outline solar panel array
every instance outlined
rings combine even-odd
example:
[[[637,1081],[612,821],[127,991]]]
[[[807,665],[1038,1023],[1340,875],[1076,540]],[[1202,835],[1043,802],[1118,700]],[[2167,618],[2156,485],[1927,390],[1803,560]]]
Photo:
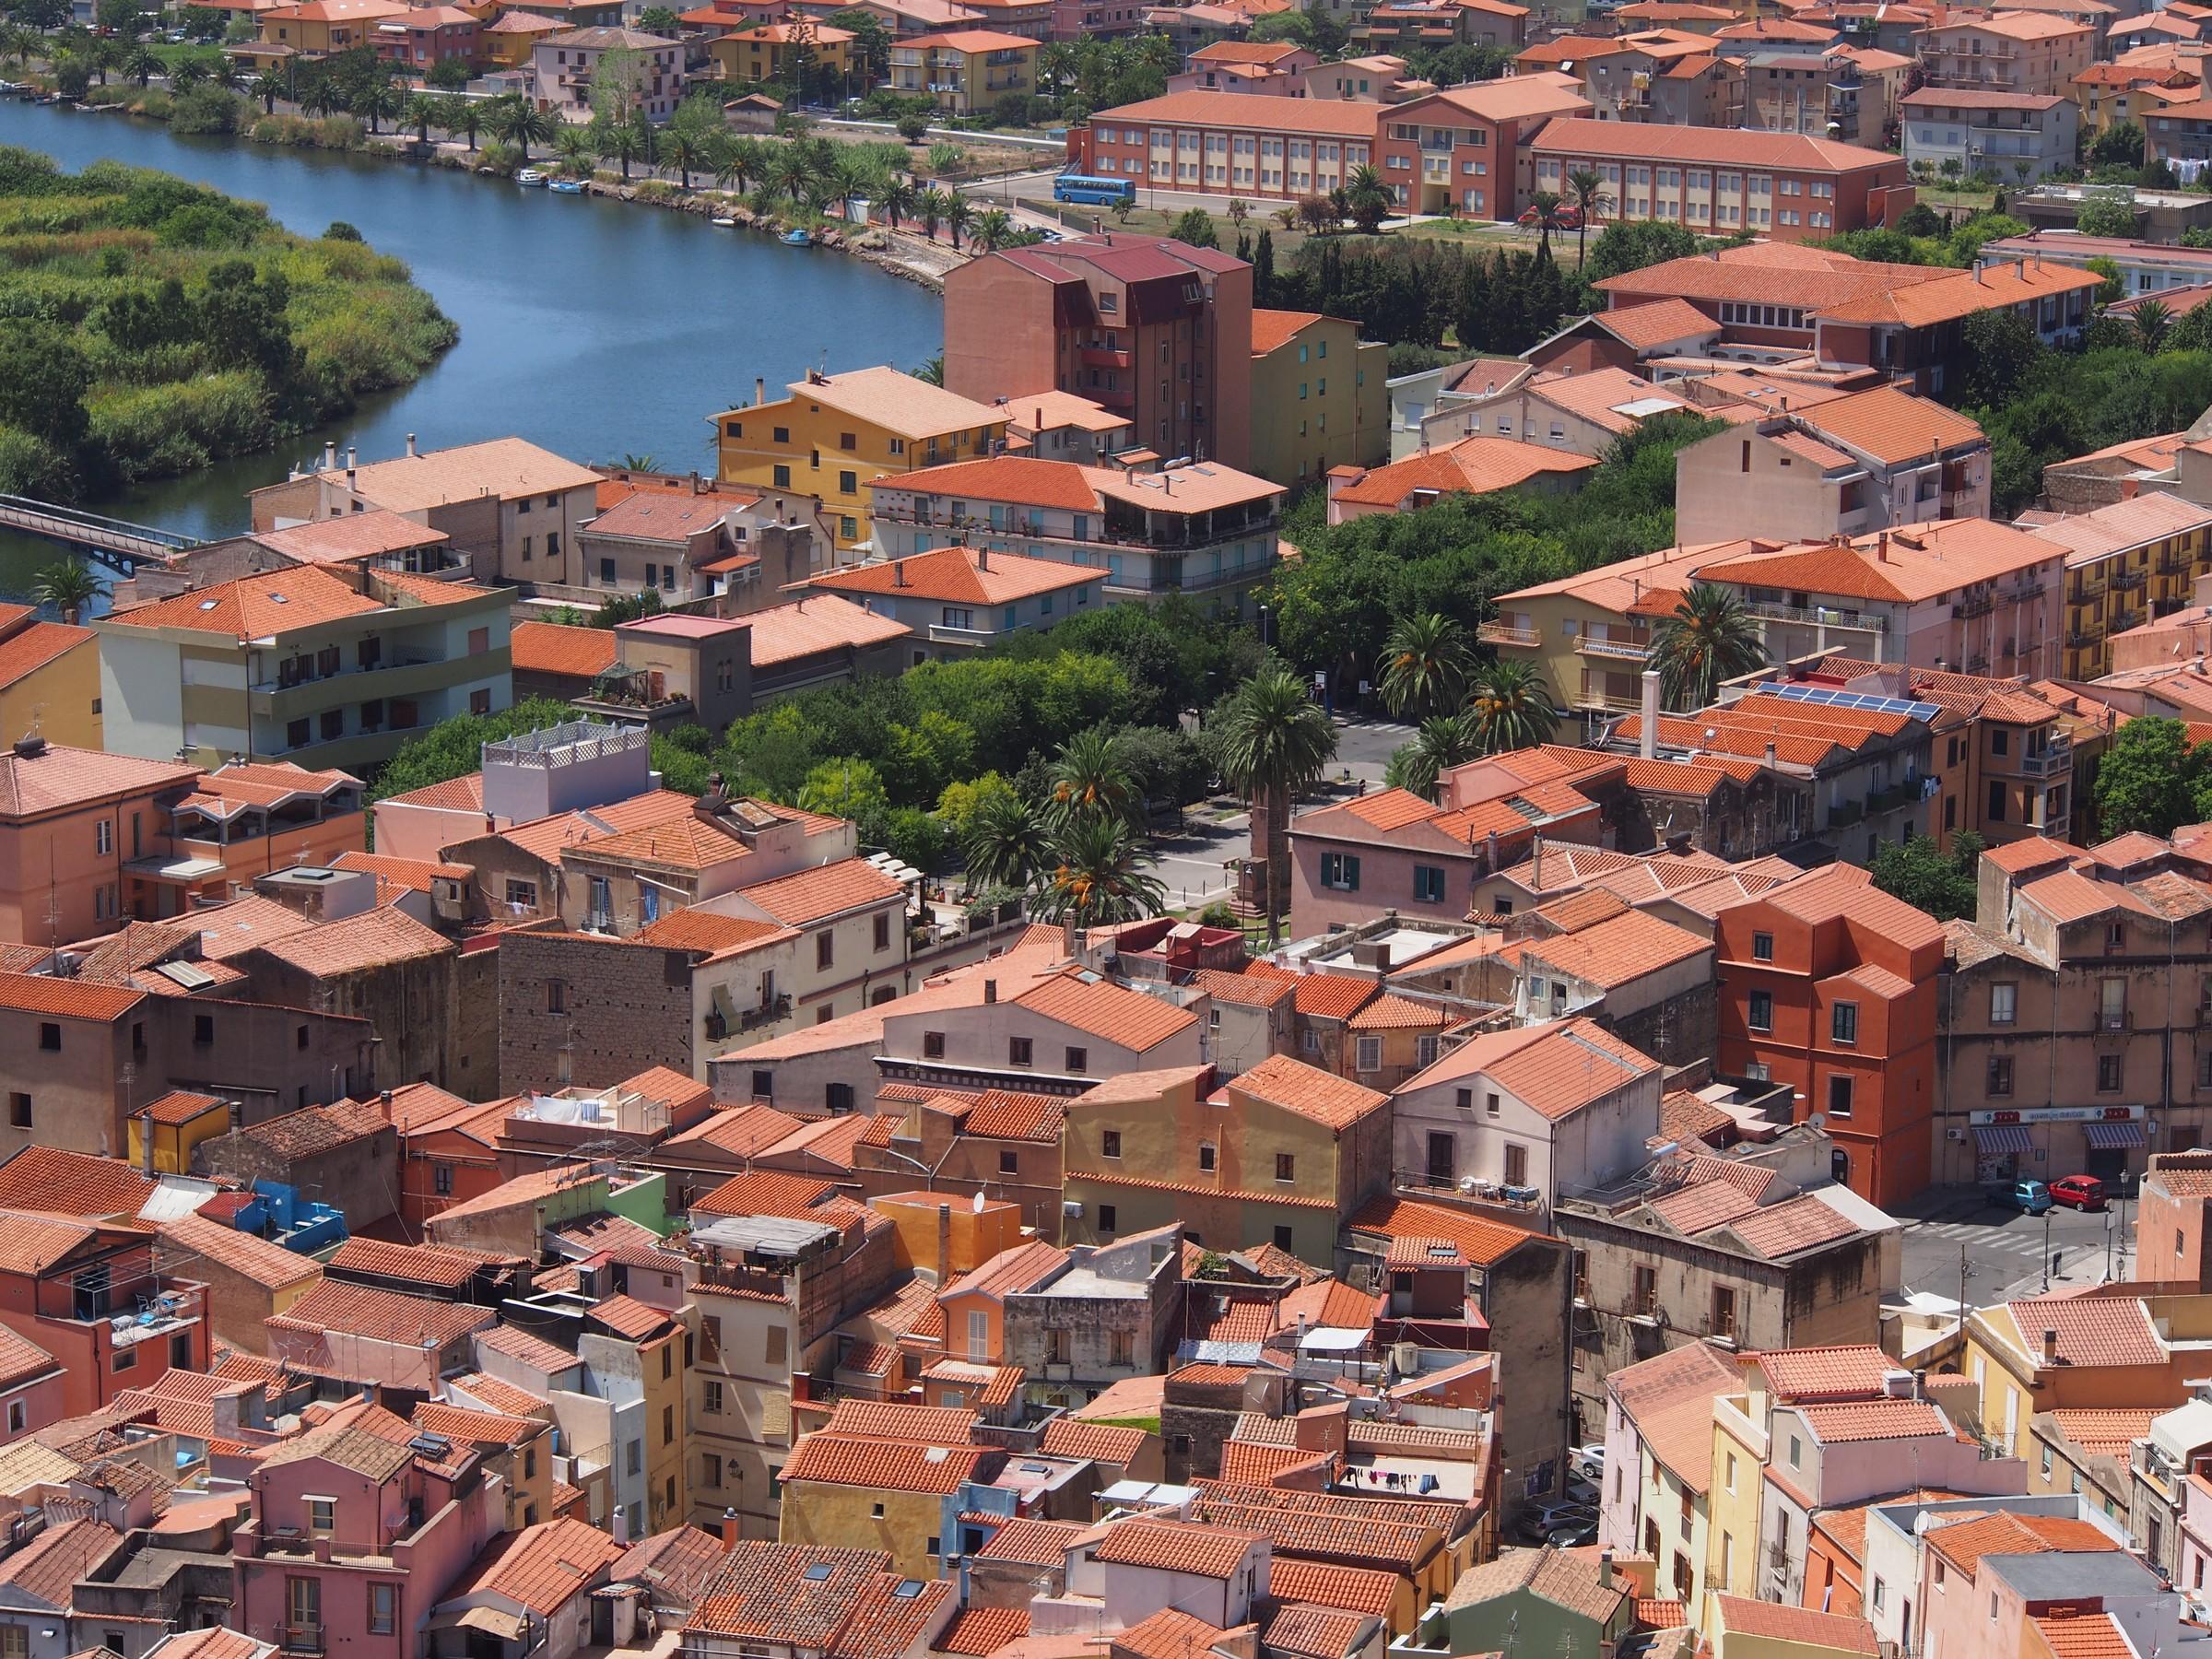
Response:
[[[1854,692],[1836,688],[1793,683],[1781,683],[1758,687],[1759,691],[1794,700],[1886,713],[1896,713],[1924,722],[1932,721],[1940,712],[1937,705],[1867,693]]]

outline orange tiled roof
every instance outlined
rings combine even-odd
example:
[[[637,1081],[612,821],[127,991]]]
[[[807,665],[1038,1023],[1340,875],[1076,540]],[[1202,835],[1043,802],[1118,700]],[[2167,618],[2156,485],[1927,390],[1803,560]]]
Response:
[[[1094,1558],[1101,1562],[1217,1578],[1228,1578],[1241,1565],[1258,1538],[1256,1535],[1182,1522],[1136,1519],[1115,1524],[1095,1547]]]
[[[795,1482],[816,1482],[883,1490],[952,1495],[973,1475],[988,1454],[984,1449],[965,1445],[947,1447],[842,1437],[819,1431],[804,1437],[785,1463],[779,1477],[786,1487]]]
[[[932,1645],[933,1652],[982,1659],[1030,1633],[1030,1613],[1026,1607],[972,1607],[959,1612]]]
[[[1713,1597],[1727,1631],[1830,1650],[1876,1655],[1881,1649],[1867,1620],[1719,1594]]]
[[[2100,1528],[2088,1521],[2043,1515],[2022,1515],[2007,1512],[1974,1516],[1949,1522],[1933,1521],[1925,1535],[1926,1542],[1957,1569],[1971,1576],[1982,1556],[2060,1551],[2072,1553],[2115,1551],[2121,1547]]]
[[[894,559],[882,559],[811,577],[810,587],[928,602],[994,606],[1105,581],[1104,569],[1071,565],[1061,561],[1020,556],[1001,550],[982,552],[968,547],[951,547]]]
[[[1271,1104],[1340,1133],[1389,1105],[1389,1097],[1287,1055],[1271,1055],[1222,1085],[1225,1092],[1233,1097],[1241,1094]]]
[[[744,900],[784,925],[801,927],[863,908],[885,903],[904,894],[902,886],[864,859],[851,857],[743,889]]]
[[[157,1189],[157,1183],[122,1159],[35,1145],[24,1147],[0,1166],[0,1209],[35,1211],[94,1218],[112,1217],[133,1218]]]
[[[1771,1394],[1780,1401],[1807,1403],[1876,1395],[1883,1391],[1887,1375],[1897,1364],[1881,1348],[1869,1345],[1841,1345],[1774,1350],[1757,1357]]]
[[[518,672],[588,679],[613,669],[618,654],[618,641],[613,629],[523,621],[512,626],[511,644],[512,668]]]
[[[2002,1306],[2016,1330],[2020,1351],[2041,1359],[2042,1331],[2054,1330],[2059,1361],[2072,1367],[2153,1366],[2164,1363],[2168,1353],[2141,1302],[2134,1300],[2046,1297],[2012,1301]]]
[[[1320,1606],[1387,1618],[1394,1614],[1401,1581],[1394,1572],[1293,1559],[1277,1555],[1269,1565],[1269,1591],[1278,1603]]]

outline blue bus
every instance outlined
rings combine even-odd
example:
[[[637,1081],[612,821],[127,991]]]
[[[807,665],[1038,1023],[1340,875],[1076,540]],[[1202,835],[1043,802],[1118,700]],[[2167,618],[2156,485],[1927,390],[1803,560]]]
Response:
[[[1102,205],[1135,205],[1135,193],[1134,181],[1062,173],[1056,178],[1053,187],[1053,197],[1058,202]]]

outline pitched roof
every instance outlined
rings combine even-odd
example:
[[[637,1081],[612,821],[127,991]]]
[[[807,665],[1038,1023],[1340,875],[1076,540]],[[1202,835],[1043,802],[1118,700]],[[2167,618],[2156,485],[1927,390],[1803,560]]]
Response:
[[[1892,168],[1901,170],[1901,159],[1892,154],[1833,141],[1782,133],[1628,124],[1562,116],[1546,125],[1531,144],[1535,153],[1619,157],[1813,172],[1847,172]]]
[[[857,857],[841,860],[742,889],[745,902],[760,910],[784,927],[801,927],[866,907],[886,903],[903,895],[903,885],[865,860]]]
[[[811,587],[931,602],[996,606],[1104,581],[1105,570],[1008,553],[949,547],[895,559],[882,559],[824,572],[808,580]]]
[[[113,1528],[88,1517],[53,1524],[0,1563],[0,1584],[20,1596],[65,1611],[71,1606],[72,1586],[123,1545],[123,1535]]]
[[[154,760],[48,743],[28,754],[13,747],[0,748],[0,818],[21,818],[124,795],[186,787],[201,775],[198,767],[165,760]]]
[[[1573,1019],[1482,1034],[1469,1040],[1400,1086],[1401,1091],[1481,1075],[1491,1078],[1542,1115],[1556,1122],[1659,1069],[1658,1063],[1632,1049],[1592,1021],[1579,1016]],[[1569,935],[1544,943],[1554,946],[1585,935]]]
[[[2054,1331],[2058,1361],[2071,1367],[2154,1366],[2165,1363],[2167,1351],[2142,1301],[2131,1299],[2043,1297],[2006,1302],[1998,1310],[2013,1325],[2019,1352],[2040,1359],[2042,1331]]]
[[[1242,1094],[1285,1110],[1339,1134],[1389,1105],[1388,1096],[1285,1055],[1276,1053],[1225,1082],[1223,1090],[1232,1096]]]
[[[1524,1590],[1566,1611],[1602,1626],[1609,1623],[1630,1594],[1626,1589],[1606,1587],[1599,1581],[1600,1564],[1571,1552],[1547,1548],[1510,1548],[1490,1561],[1467,1570],[1454,1584],[1444,1605],[1452,1610],[1475,1606]]]
[[[1983,1556],[2055,1551],[2072,1553],[2117,1552],[2122,1546],[2089,1521],[2059,1516],[1971,1512],[1954,1520],[1934,1515],[1924,1535],[1928,1544],[1959,1570],[1971,1575]]]
[[[494,1537],[446,1594],[447,1602],[469,1595],[494,1595],[546,1617],[559,1611],[584,1590],[605,1582],[609,1569],[625,1552],[624,1547],[588,1523],[563,1517],[544,1522]]]
[[[159,1230],[164,1240],[204,1262],[220,1267],[267,1289],[275,1290],[322,1278],[322,1266],[312,1259],[222,1223],[192,1214],[161,1223]],[[198,1261],[187,1265],[172,1262],[171,1265],[183,1265],[186,1277],[194,1277]]]
[[[1379,1193],[1346,1219],[1344,1225],[1352,1230],[1374,1233],[1388,1239],[1409,1237],[1441,1239],[1457,1245],[1470,1262],[1480,1266],[1494,1264],[1528,1241],[1544,1235],[1444,1206]]]
[[[911,440],[998,427],[1007,418],[1005,408],[977,403],[886,365],[826,375],[813,375],[788,387],[794,400],[814,404],[870,422]]]
[[[541,622],[514,623],[511,637],[512,665],[515,671],[577,678],[591,678],[613,669],[618,654],[618,638],[611,629],[566,626]]]
[[[1113,1524],[1092,1551],[1098,1561],[1221,1579],[1232,1574],[1259,1539],[1256,1535],[1233,1531],[1216,1525],[1139,1518]]]
[[[1772,1350],[1757,1357],[1769,1388],[1779,1401],[1806,1403],[1870,1396],[1882,1393],[1887,1376],[1897,1365],[1885,1351],[1872,1345],[1842,1345]]]
[[[1376,131],[1376,106],[1340,100],[1204,90],[1186,90],[1094,112],[1097,119],[1112,123],[1155,123],[1191,126],[1217,126],[1299,135],[1373,140]]]
[[[428,1300],[371,1288],[342,1283],[326,1277],[266,1322],[274,1331],[355,1335],[370,1340],[418,1347],[429,1341],[441,1347],[497,1322],[491,1310]]]
[[[962,1444],[952,1447],[855,1438],[818,1431],[804,1437],[786,1461],[780,1477],[782,1483],[817,1482],[869,1488],[951,1496],[976,1473],[978,1467],[992,1453],[985,1449]]]
[[[323,923],[261,946],[263,952],[314,978],[373,971],[406,961],[457,953],[453,942],[397,907],[381,906],[337,920]]]
[[[1269,1571],[1269,1593],[1278,1603],[1321,1606],[1388,1618],[1394,1610],[1401,1580],[1394,1571],[1356,1568],[1327,1562],[1299,1559],[1278,1555],[1272,1559]]]
[[[85,1218],[134,1217],[159,1185],[122,1159],[35,1145],[24,1147],[0,1166],[0,1209],[44,1212]]]
[[[1014,999],[1024,1010],[1071,1027],[1088,1035],[1142,1053],[1197,1024],[1197,1013],[1107,981],[1070,973],[1055,973]]]
[[[756,670],[828,653],[868,649],[908,635],[912,630],[890,618],[876,615],[833,594],[820,594],[747,614],[740,622],[750,629],[750,660]],[[649,631],[657,631],[649,624],[625,624]]]
[[[1554,452],[1536,445],[1497,437],[1471,435],[1442,448],[1421,451],[1400,461],[1369,469],[1356,479],[1332,489],[1332,501],[1398,510],[1418,494],[1483,493],[1519,487],[1537,477],[1583,472],[1597,465],[1593,458]]]
[[[1713,1597],[1726,1631],[1834,1651],[1874,1655],[1880,1652],[1879,1642],[1867,1620],[1715,1593]]]

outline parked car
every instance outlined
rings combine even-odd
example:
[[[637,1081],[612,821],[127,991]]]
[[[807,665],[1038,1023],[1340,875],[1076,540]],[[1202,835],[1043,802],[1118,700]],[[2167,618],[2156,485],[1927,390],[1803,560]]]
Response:
[[[2021,1179],[1989,1189],[1986,1194],[1988,1201],[1995,1206],[2017,1208],[2031,1216],[2044,1214],[2053,1206],[2050,1189],[2043,1182],[2031,1179]]]
[[[2104,1184],[2100,1179],[2085,1174],[2076,1174],[2064,1177],[2049,1184],[2049,1195],[2053,1204],[2086,1211],[2103,1211],[2106,1207],[2106,1194]]]
[[[1600,1488],[1595,1482],[1578,1478],[1568,1479],[1563,1489],[1565,1498],[1570,1502],[1595,1507],[1601,1500]]]
[[[1545,1542],[1551,1547],[1561,1549],[1584,1547],[1596,1542],[1599,1529],[1596,1521],[1579,1523],[1558,1529],[1547,1535]]]
[[[1602,1442],[1572,1448],[1569,1459],[1570,1468],[1573,1474],[1594,1482],[1602,1480],[1606,1465],[1606,1447]]]
[[[1515,1531],[1524,1541],[1532,1545],[1547,1542],[1555,1532],[1586,1525],[1594,1529],[1597,1521],[1596,1511],[1590,1505],[1554,1500],[1532,1505],[1524,1511],[1516,1524]]]

